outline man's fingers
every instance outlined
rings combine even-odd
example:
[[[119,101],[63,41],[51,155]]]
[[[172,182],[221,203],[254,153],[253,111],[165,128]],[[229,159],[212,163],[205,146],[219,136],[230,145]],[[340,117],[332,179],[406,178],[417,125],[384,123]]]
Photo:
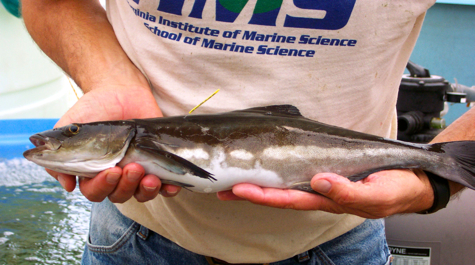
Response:
[[[286,209],[307,210],[317,210],[321,204],[325,202],[327,199],[319,195],[309,193],[297,190],[268,188],[264,188],[250,184],[238,184],[233,187],[233,193],[237,196],[256,204]]]
[[[161,183],[159,179],[156,176],[152,175],[148,175],[144,176],[134,196],[139,202],[145,202],[153,199],[158,195],[160,191]]]
[[[61,185],[66,191],[71,192],[75,189],[76,185],[76,176],[69,175],[61,173],[59,173],[49,169],[46,169],[47,173],[49,174],[57,180],[58,180]]]
[[[120,167],[114,167],[103,171],[93,178],[79,178],[79,184],[81,192],[87,199],[93,202],[101,202],[110,194],[115,190],[121,178],[122,170]]]
[[[165,197],[173,197],[177,195],[181,190],[181,187],[173,185],[163,185],[160,191],[160,194]]]
[[[116,187],[108,197],[111,202],[116,203],[123,203],[130,199],[135,194],[139,187],[141,181],[144,176],[145,172],[142,166],[137,164],[133,163],[126,165],[123,169],[123,174]]]
[[[318,174],[312,179],[311,184],[313,189],[330,199],[333,203],[322,205],[321,210],[333,212],[347,212],[367,218],[380,218],[388,216],[401,211],[400,206],[400,201],[405,199],[406,195],[401,193],[396,182],[400,178],[400,174],[407,174],[407,171],[400,171],[394,170],[392,171],[386,171],[373,174],[361,181],[353,182],[344,177],[334,174],[328,173]]]
[[[360,200],[359,196],[367,194],[358,191],[357,190],[365,187],[357,187],[359,183],[352,182],[346,178],[335,174],[323,173],[324,174],[319,174],[314,177],[311,182],[312,189],[319,193],[336,202],[337,204],[345,206],[352,206],[356,202]]]
[[[101,202],[108,196],[110,201],[116,203],[124,203],[133,196],[140,202],[145,202],[154,199],[159,193],[166,197],[171,197],[175,196],[180,192],[181,188],[173,185],[162,185],[160,180],[157,176],[151,175],[144,176],[144,171],[143,167],[135,163],[127,164],[123,170],[119,167],[110,168],[100,173],[93,178],[89,178],[79,177],[79,183],[80,189],[83,195],[89,200],[95,202]],[[64,189],[69,192],[73,191],[76,185],[76,176],[67,175],[47,169],[48,173],[60,182]]]
[[[221,191],[217,193],[217,198],[223,201],[243,200],[246,200],[234,194],[232,190],[228,190],[226,191]]]

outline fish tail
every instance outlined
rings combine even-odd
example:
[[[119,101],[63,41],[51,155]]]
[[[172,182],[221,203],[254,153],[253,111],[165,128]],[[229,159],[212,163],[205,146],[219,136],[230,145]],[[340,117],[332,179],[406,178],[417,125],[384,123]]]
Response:
[[[450,172],[447,172],[446,176],[440,176],[453,181],[475,190],[475,141],[456,141],[452,142],[436,143],[429,146],[429,151],[434,151],[438,153],[444,153],[448,155],[455,160],[455,169]],[[438,175],[438,172],[431,172]]]

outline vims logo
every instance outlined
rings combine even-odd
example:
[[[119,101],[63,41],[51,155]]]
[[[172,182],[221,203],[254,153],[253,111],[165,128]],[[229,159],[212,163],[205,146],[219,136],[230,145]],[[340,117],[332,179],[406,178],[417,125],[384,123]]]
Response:
[[[337,30],[342,28],[348,23],[355,4],[356,0],[256,0],[253,12],[248,23],[257,25],[276,26],[277,16],[284,14],[285,16],[283,24],[284,27],[332,30]],[[168,13],[183,16],[182,11],[186,1],[194,1],[191,11],[188,16],[193,18],[202,19],[203,12],[207,1],[216,1],[215,6],[216,13],[215,17],[216,21],[233,23],[249,3],[254,1],[244,0],[160,0],[158,6],[157,10]],[[139,5],[140,0],[132,0]]]

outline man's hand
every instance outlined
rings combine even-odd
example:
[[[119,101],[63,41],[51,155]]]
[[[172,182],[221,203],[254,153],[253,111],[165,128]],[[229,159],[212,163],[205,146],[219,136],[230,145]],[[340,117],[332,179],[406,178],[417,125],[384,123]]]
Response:
[[[86,94],[58,121],[56,127],[64,126],[74,122],[82,123],[103,120],[113,120],[137,118],[147,118],[161,116],[161,113],[149,89],[150,88],[137,88],[123,87],[116,85],[110,89],[104,88],[92,90]],[[179,192],[180,188],[175,186],[167,185],[162,186],[159,178],[153,175],[145,175],[144,169],[136,163],[132,163],[125,166],[124,168],[116,167],[108,169],[100,173],[95,178],[79,178],[79,184],[81,191],[88,200],[98,202],[103,200],[107,197],[113,202],[118,203],[122,203],[134,196],[138,201],[143,202],[150,200],[156,197],[160,191],[163,196],[174,196]],[[53,170],[47,170],[49,174],[56,178],[67,191],[73,191],[76,185],[76,177],[52,171]]]
[[[250,184],[236,184],[231,191],[219,192],[218,197],[223,200],[235,200],[244,199],[257,204],[280,208],[287,208],[299,210],[320,210],[338,214],[343,213],[348,213],[367,218],[380,218],[398,213],[423,211],[431,207],[433,202],[433,192],[426,175],[422,172],[415,173],[409,170],[389,170],[375,173],[358,182],[351,182],[347,178],[331,173],[325,173],[317,174],[311,181],[312,189],[323,195],[318,195],[296,190],[285,190],[269,188],[263,188]]]

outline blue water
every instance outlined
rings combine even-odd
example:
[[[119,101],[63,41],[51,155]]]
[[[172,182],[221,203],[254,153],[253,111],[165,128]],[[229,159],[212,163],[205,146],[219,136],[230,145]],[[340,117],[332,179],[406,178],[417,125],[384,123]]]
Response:
[[[0,120],[0,264],[79,264],[87,236],[91,203],[77,190],[71,193],[64,191],[56,180],[47,174],[44,169],[22,157],[22,153],[33,146],[28,139],[31,134],[52,128],[58,119],[30,119],[28,120]]]
[[[14,158],[12,159],[0,159],[0,264],[79,264],[87,235],[91,203],[82,196],[78,190],[70,193],[63,190],[59,184],[40,167],[22,158]]]
[[[33,134],[53,128],[58,119],[8,119],[6,120],[0,120],[0,158],[7,159],[22,157],[22,153],[27,150],[35,146],[29,141],[29,137]]]

